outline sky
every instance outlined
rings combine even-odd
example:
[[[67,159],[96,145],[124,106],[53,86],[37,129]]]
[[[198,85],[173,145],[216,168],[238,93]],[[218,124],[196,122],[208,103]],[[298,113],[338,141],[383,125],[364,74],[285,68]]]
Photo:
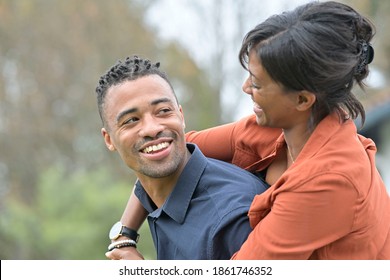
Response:
[[[222,102],[225,103],[227,108],[235,106],[235,113],[232,118],[235,120],[247,115],[252,112],[252,102],[250,98],[244,94],[242,94],[241,85],[246,75],[238,61],[238,51],[244,34],[257,24],[273,14],[282,12],[304,3],[311,2],[310,0],[274,0],[270,1],[258,0],[244,0],[244,2],[232,0],[184,0],[180,1],[174,0],[160,0],[153,5],[146,15],[146,22],[153,28],[157,30],[160,37],[163,42],[174,40],[178,41],[183,47],[187,49],[192,57],[199,66],[212,72],[209,63],[210,59],[215,52],[219,52],[221,47],[216,37],[215,39],[215,32],[222,32],[223,40],[229,43],[223,46],[225,52],[224,59],[224,65],[226,73],[226,77],[222,91],[225,98]],[[239,7],[244,16],[242,30],[237,30],[237,21],[235,16]],[[222,15],[220,25],[216,28],[225,27],[218,31],[214,29],[215,25],[215,18],[219,11]],[[242,2],[241,6],[237,7],[238,2]]]
[[[178,41],[189,53],[199,66],[213,74],[213,69],[211,69],[210,60],[215,53],[221,51],[221,45],[214,33],[221,32],[224,41],[229,42],[223,45],[224,51],[224,66],[225,76],[222,90],[224,99],[223,103],[235,109],[234,121],[251,113],[252,101],[241,90],[241,85],[246,75],[238,61],[237,56],[243,35],[253,27],[271,15],[292,9],[297,6],[313,0],[274,0],[270,1],[260,0],[246,0],[242,1],[232,0],[161,0],[155,2],[146,15],[146,21],[152,28],[156,29],[163,43],[173,40]],[[384,81],[380,74],[372,67],[367,82],[371,86],[383,86]],[[241,30],[237,30],[237,22],[236,17],[237,9],[241,9],[244,19]],[[221,13],[222,17],[219,26],[215,30],[215,20],[217,13]],[[238,8],[237,3],[241,3]]]

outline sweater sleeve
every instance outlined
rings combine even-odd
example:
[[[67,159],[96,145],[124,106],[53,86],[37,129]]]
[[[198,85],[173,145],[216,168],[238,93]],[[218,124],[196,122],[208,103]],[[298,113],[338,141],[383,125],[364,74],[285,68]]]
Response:
[[[205,156],[221,160],[228,162],[232,162],[234,155],[236,137],[240,126],[239,122],[234,122],[207,129],[200,131],[191,131],[186,134],[186,141],[189,142],[195,143],[200,149]]]
[[[280,137],[281,133],[280,129],[259,126],[254,115],[251,115],[236,122],[211,128],[197,132],[191,131],[186,134],[186,141],[195,143],[207,157],[215,158],[221,160],[232,163],[242,168],[252,171],[251,166],[274,153],[276,140]]]

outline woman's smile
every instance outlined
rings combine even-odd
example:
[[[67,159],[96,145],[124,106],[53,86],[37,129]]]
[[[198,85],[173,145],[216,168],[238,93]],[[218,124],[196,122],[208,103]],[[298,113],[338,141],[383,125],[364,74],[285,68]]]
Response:
[[[254,102],[253,105],[253,110],[256,115],[259,116],[263,114],[263,110],[258,104]]]

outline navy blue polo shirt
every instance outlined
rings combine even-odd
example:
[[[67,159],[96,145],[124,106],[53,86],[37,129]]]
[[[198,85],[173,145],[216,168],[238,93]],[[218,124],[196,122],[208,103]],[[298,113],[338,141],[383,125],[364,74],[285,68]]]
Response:
[[[143,188],[139,181],[136,184],[135,193],[145,208],[149,212],[148,221],[155,247],[157,251],[157,259],[187,259],[191,260],[202,259],[229,259],[241,246],[251,231],[247,214],[250,205],[255,195],[265,191],[268,185],[254,175],[238,167],[228,163],[205,157],[196,145],[187,143],[187,148],[192,154],[175,187],[163,205],[158,210]]]

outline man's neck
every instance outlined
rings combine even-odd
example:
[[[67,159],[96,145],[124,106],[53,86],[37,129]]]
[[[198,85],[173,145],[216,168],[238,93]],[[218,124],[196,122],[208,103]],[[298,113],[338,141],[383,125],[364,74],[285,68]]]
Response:
[[[164,203],[175,187],[178,180],[191,155],[191,153],[187,150],[184,162],[175,173],[169,176],[162,178],[153,178],[142,175],[139,175],[138,178],[143,187],[148,195],[157,207],[160,208]]]
[[[148,177],[144,178],[139,178],[139,180],[146,192],[150,198],[159,209],[165,202],[167,198],[173,190],[176,184],[178,178],[166,177],[168,178],[153,178]]]

